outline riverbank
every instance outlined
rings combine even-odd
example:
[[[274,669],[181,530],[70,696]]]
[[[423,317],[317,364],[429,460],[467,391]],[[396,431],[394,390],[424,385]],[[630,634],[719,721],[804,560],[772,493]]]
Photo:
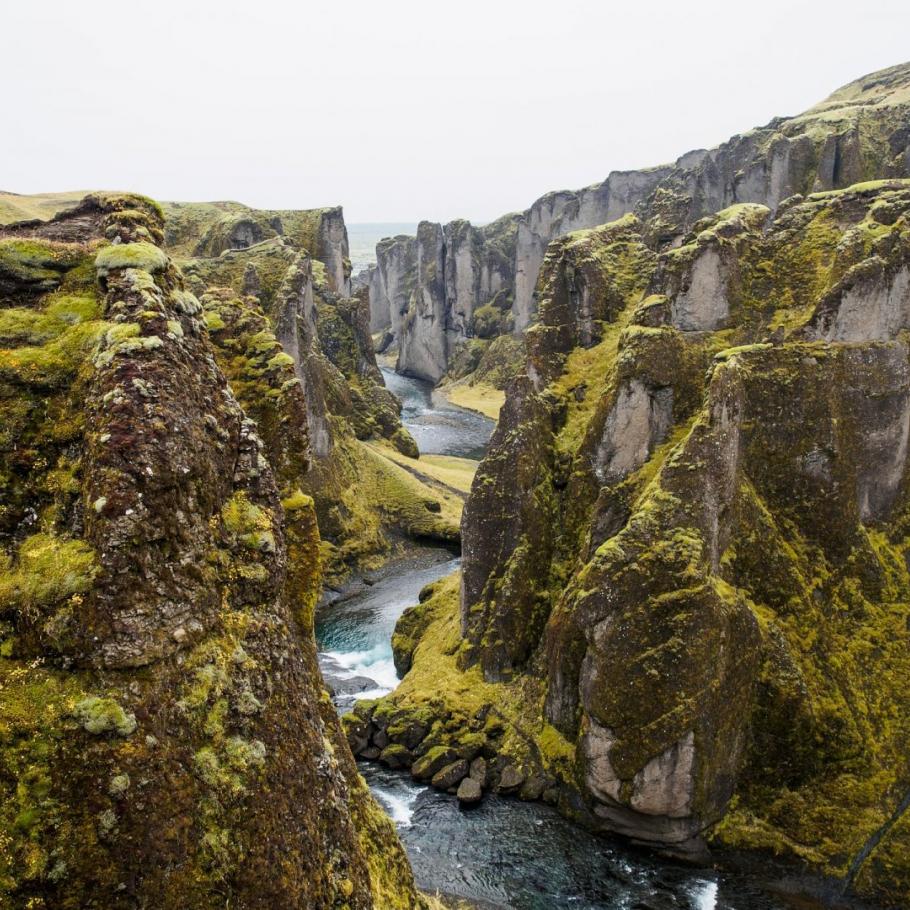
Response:
[[[493,420],[498,420],[500,410],[505,400],[505,392],[491,385],[480,382],[473,383],[462,381],[447,384],[437,387],[435,392],[451,404],[485,416]]]

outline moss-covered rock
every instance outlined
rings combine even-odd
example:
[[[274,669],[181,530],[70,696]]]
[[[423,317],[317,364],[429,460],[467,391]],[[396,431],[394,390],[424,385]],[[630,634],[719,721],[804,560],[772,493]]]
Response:
[[[353,569],[372,567],[391,549],[392,539],[401,535],[438,537],[447,541],[457,537],[457,519],[442,521],[425,516],[421,503],[434,497],[415,476],[399,483],[401,472],[359,447],[358,440],[387,439],[401,453],[416,458],[420,452],[400,421],[400,403],[385,387],[372,350],[365,297],[346,297],[336,291],[347,281],[336,274],[346,253],[343,226],[338,210],[294,213],[266,213],[228,207],[168,205],[168,242],[173,250],[188,251],[205,224],[216,234],[227,225],[253,217],[276,233],[256,243],[231,245],[218,255],[205,243],[195,249],[195,258],[183,261],[190,285],[202,296],[205,321],[218,350],[219,362],[248,413],[255,416],[260,431],[284,467],[288,493],[297,486],[313,497],[322,539],[322,555],[330,578],[337,582]],[[289,452],[287,427],[302,425],[309,440],[308,464]],[[393,496],[381,498],[391,487]]]
[[[4,353],[0,387],[0,524],[5,542],[0,557],[0,903],[11,908],[157,907],[278,906],[418,907],[410,871],[392,829],[360,780],[317,668],[311,621],[320,581],[320,546],[313,500],[299,488],[310,460],[305,405],[292,359],[284,356],[261,311],[219,298],[213,314],[236,346],[222,357],[237,394],[222,371],[198,300],[184,289],[182,275],[154,242],[162,230],[160,209],[141,197],[95,195],[53,221],[8,229],[16,239],[63,245],[69,257],[45,290],[23,272],[10,292],[0,291]]]
[[[510,387],[490,452],[478,471],[463,528],[465,554],[460,594],[454,581],[402,617],[395,639],[396,658],[407,673],[399,689],[372,710],[376,729],[402,729],[418,717],[428,732],[416,749],[418,763],[456,751],[460,738],[478,733],[500,779],[511,763],[522,777],[521,792],[549,798],[575,819],[677,852],[757,849],[834,879],[890,906],[906,900],[906,806],[910,775],[903,748],[910,719],[907,661],[907,428],[910,417],[910,368],[907,339],[910,190],[905,181],[886,181],[789,200],[773,218],[762,207],[740,206],[697,222],[676,251],[657,253],[647,225],[629,218],[555,242],[550,248],[539,284],[540,324],[527,333],[527,376]]]

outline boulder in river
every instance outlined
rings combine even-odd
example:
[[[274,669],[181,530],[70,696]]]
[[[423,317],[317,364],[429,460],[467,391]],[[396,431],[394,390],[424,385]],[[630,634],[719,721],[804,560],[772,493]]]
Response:
[[[457,798],[461,804],[470,805],[478,803],[482,797],[482,789],[478,781],[471,777],[466,777],[460,783],[456,794]]]
[[[382,750],[379,756],[380,760],[393,769],[397,769],[409,767],[414,757],[406,747],[396,744],[391,744]]]
[[[501,773],[497,789],[499,792],[506,793],[514,791],[523,784],[525,778],[521,771],[513,765],[507,765]]]
[[[466,760],[462,759],[458,759],[443,768],[432,777],[431,783],[434,788],[446,790],[457,785],[467,776],[469,768]]]
[[[431,779],[441,770],[452,763],[456,757],[453,749],[443,746],[437,746],[430,749],[427,753],[416,760],[411,768],[411,773],[416,779],[423,780]]]

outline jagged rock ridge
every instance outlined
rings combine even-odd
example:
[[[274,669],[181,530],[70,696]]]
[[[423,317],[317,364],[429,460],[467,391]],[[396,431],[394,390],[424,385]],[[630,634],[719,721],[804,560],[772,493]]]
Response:
[[[612,221],[633,212],[648,222],[655,247],[672,247],[699,218],[737,203],[753,202],[775,209],[788,196],[837,188],[877,177],[910,176],[910,142],[905,121],[910,98],[910,65],[901,65],[858,79],[797,118],[777,118],[765,126],[734,137],[716,149],[691,151],[668,165],[638,171],[614,172],[602,183],[581,190],[548,193],[525,211],[478,229],[461,220],[444,226],[422,223],[416,238],[397,237],[377,245],[377,265],[369,277],[372,331],[388,331],[387,345],[397,345],[399,370],[437,383],[468,339],[511,332],[522,333],[537,317],[535,290],[545,251],[553,238]],[[488,306],[501,310],[501,316],[489,313]]]

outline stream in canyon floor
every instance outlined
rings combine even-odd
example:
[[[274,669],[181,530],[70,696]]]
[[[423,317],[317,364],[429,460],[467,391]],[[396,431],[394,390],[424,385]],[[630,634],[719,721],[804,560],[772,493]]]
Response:
[[[408,773],[392,771],[376,763],[359,763],[359,769],[397,826],[421,889],[467,900],[479,908],[506,910],[785,910],[793,905],[769,894],[747,878],[670,863],[636,850],[619,841],[590,835],[546,805],[487,795],[479,806],[462,810],[455,798],[415,782]],[[418,591],[426,584],[455,570],[461,562],[446,550],[422,548],[406,560],[377,573],[350,595],[318,610],[316,632],[322,669],[340,710],[347,710],[357,698],[378,697],[398,685],[392,659],[391,636],[401,611],[417,602]],[[492,421],[438,400],[428,385],[383,369],[387,385],[403,401],[403,420],[423,452],[480,458],[492,430]]]

